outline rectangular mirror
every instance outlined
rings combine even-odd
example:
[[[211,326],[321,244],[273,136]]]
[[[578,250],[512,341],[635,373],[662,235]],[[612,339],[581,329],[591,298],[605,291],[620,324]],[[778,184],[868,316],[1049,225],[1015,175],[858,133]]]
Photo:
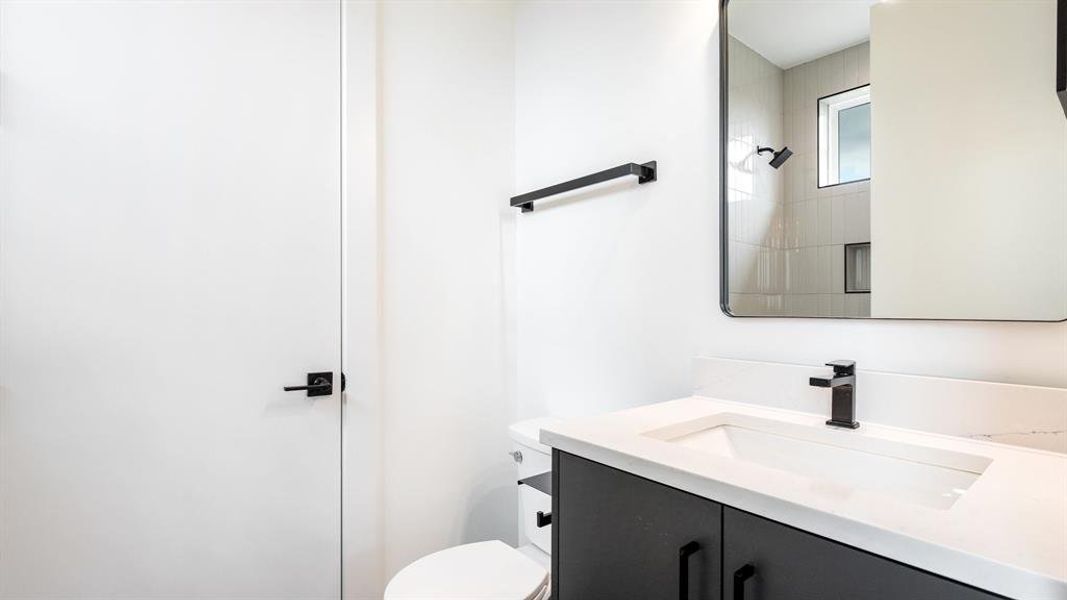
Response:
[[[1057,0],[946,2],[942,0],[722,0],[720,18],[721,115],[722,307],[731,316],[1067,321],[1067,120],[1057,92]]]

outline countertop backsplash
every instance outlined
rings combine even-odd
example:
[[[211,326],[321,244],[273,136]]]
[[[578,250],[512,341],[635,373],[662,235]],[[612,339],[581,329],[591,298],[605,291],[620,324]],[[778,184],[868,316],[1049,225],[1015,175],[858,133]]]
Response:
[[[858,421],[964,437],[1063,453],[1067,453],[1067,389],[901,374],[859,369],[857,373],[856,410]],[[827,376],[830,367],[707,357],[698,357],[693,360],[694,391],[696,395],[819,414],[829,414],[830,390],[808,386],[809,376]]]

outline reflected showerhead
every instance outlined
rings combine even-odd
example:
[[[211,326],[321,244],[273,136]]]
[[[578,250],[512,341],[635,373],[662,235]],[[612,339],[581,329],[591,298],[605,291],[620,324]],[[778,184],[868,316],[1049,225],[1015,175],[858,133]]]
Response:
[[[774,149],[769,147],[760,147],[756,150],[758,154],[762,154],[766,152],[772,152],[773,156],[769,164],[773,168],[778,169],[790,158],[793,153],[786,145],[779,151],[774,151]]]
[[[772,159],[769,164],[776,169],[780,168],[792,155],[792,151],[787,147],[783,147],[783,149],[775,153],[774,154]]]

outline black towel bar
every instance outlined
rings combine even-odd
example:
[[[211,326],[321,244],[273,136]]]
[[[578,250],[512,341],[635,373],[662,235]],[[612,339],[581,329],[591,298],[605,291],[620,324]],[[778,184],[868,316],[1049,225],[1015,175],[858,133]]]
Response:
[[[517,196],[511,198],[511,207],[521,207],[522,212],[528,212],[533,210],[533,202],[543,198],[629,175],[637,176],[639,185],[657,180],[657,165],[656,160],[642,164],[629,163],[595,173]]]

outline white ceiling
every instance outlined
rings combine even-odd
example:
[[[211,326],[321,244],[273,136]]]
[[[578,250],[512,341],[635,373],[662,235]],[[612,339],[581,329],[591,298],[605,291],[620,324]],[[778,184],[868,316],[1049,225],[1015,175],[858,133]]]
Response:
[[[787,69],[868,40],[870,6],[881,0],[731,0],[728,6],[728,29],[730,34],[780,68]]]

